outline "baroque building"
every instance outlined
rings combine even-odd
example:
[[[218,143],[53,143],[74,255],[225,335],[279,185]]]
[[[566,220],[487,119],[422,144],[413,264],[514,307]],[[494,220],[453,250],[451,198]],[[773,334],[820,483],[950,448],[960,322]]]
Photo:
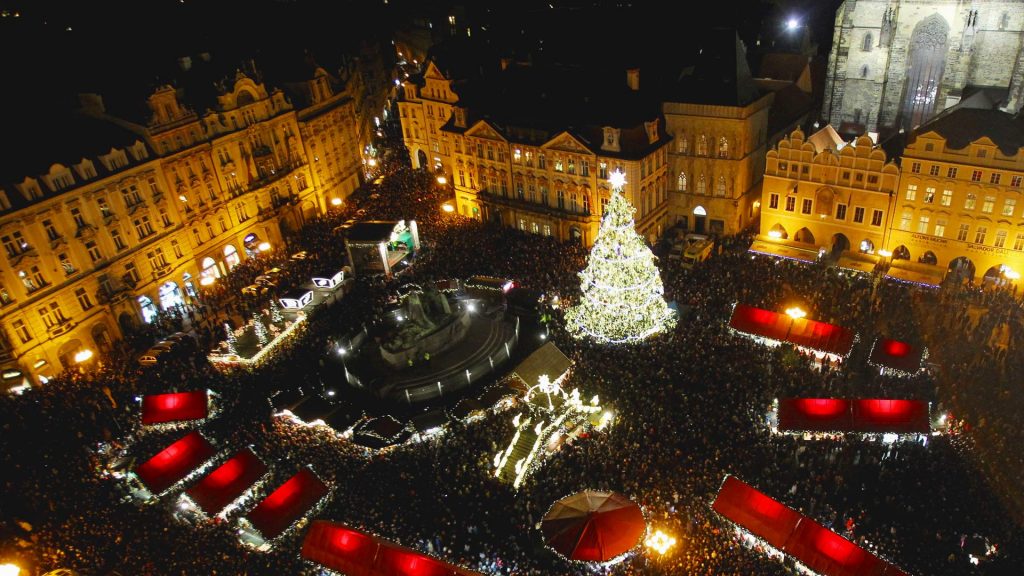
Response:
[[[488,220],[524,231],[592,245],[597,233],[604,205],[610,197],[609,174],[619,169],[626,174],[625,194],[635,209],[636,229],[652,243],[657,241],[668,224],[668,137],[656,102],[647,100],[639,91],[639,70],[631,70],[619,82],[613,81],[593,90],[594,74],[576,69],[536,68],[503,60],[501,69],[457,85],[433,59],[428,61],[422,76],[405,84],[405,96],[399,103],[403,132],[414,166],[443,173],[453,183],[458,211],[463,215]]]
[[[103,352],[138,325],[150,322],[161,312],[198,301],[201,286],[215,284],[229,270],[263,250],[284,248],[286,238],[360,185],[363,175],[357,114],[345,86],[321,67],[311,67],[299,78],[294,105],[280,88],[269,87],[252,64],[222,80],[206,76],[179,89],[167,84],[157,86],[143,102],[112,100],[112,107],[99,94],[82,94],[79,113],[53,127],[63,136],[57,149],[75,145],[82,149],[54,153],[62,156],[36,162],[42,168],[26,176],[12,176],[0,191],[0,234],[7,258],[0,261],[0,360],[5,387],[44,382],[63,370],[76,367],[79,352]],[[193,64],[186,58],[182,70],[188,73]],[[199,69],[208,56],[194,63]]]
[[[1024,98],[1024,3],[1012,0],[976,0],[969,2],[958,0],[846,0],[837,11],[832,48],[829,59],[822,116],[842,133],[910,131],[961,99],[969,87],[990,89],[1004,111],[1017,112]]]

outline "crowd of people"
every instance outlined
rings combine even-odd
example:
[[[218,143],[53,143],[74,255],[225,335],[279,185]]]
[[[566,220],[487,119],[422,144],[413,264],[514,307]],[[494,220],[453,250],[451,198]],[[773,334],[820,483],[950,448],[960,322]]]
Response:
[[[725,475],[732,474],[917,575],[1005,574],[1024,564],[1020,479],[1024,474],[1020,427],[1021,391],[1011,386],[1021,359],[1022,304],[1010,292],[954,287],[930,290],[747,253],[750,237],[723,238],[719,254],[688,272],[661,260],[666,295],[678,303],[681,317],[674,330],[631,347],[601,346],[569,337],[551,309],[550,337],[575,361],[566,385],[601,397],[617,414],[611,428],[583,435],[546,454],[519,490],[494,478],[492,456],[507,445],[515,431],[507,412],[467,422],[453,421],[438,437],[381,450],[362,447],[323,426],[308,426],[275,414],[267,398],[283,389],[316,391],[339,379],[336,368],[324,361],[338,340],[374,319],[398,284],[485,274],[507,276],[564,304],[577,298],[586,249],[441,211],[449,193],[427,173],[410,170],[397,153],[382,165],[383,184],[369,186],[292,238],[288,251],[306,250],[310,257],[292,268],[295,282],[319,265],[343,265],[339,225],[363,209],[369,219],[416,219],[424,248],[397,279],[360,276],[341,299],[313,310],[301,331],[253,371],[219,372],[198,353],[155,368],[141,369],[126,350],[107,357],[90,373],[69,372],[38,389],[0,399],[4,443],[0,447],[5,498],[0,555],[43,570],[66,566],[84,574],[315,574],[317,568],[298,557],[302,529],[283,535],[269,552],[258,552],[237,542],[235,523],[247,510],[237,509],[225,519],[194,523],[175,520],[174,494],[145,506],[128,497],[127,484],[108,475],[100,446],[140,463],[184,433],[180,430],[145,430],[139,424],[137,395],[208,387],[217,393],[220,413],[201,426],[223,455],[250,445],[273,470],[257,497],[308,464],[332,489],[317,517],[336,520],[486,574],[545,575],[589,574],[593,568],[568,562],[544,546],[538,525],[553,501],[584,488],[622,492],[643,506],[649,525],[676,536],[678,544],[662,557],[642,550],[603,570],[607,574],[779,575],[796,573],[792,560],[780,561],[749,545],[710,506]],[[775,397],[807,396],[920,398],[962,425],[951,434],[889,444],[855,435],[825,440],[772,433],[766,415]],[[859,343],[843,363],[819,366],[790,346],[770,348],[730,331],[727,320],[736,301],[775,310],[799,303],[815,319],[841,324],[859,334]],[[238,290],[289,254],[283,251],[240,265],[203,297],[202,304],[163,329],[191,329],[208,348],[232,313],[247,311]],[[910,377],[882,376],[866,362],[871,342],[882,334],[929,348],[931,369]],[[970,562],[977,539],[996,545],[995,554]]]

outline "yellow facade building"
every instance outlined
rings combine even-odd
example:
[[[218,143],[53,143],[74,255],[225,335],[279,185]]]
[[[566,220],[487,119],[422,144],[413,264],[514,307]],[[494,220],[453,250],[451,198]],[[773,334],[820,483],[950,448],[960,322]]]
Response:
[[[619,88],[597,96],[587,95],[577,71],[540,70],[503,61],[501,70],[475,79],[471,86],[456,87],[437,62],[428,60],[421,78],[405,84],[404,97],[399,103],[403,134],[414,167],[444,174],[455,190],[457,211],[462,215],[491,221],[527,232],[592,244],[599,228],[603,205],[610,199],[609,173],[619,170],[626,174],[625,196],[634,207],[637,230],[653,244],[668,226],[668,145],[670,140],[657,107],[643,104],[637,85],[630,85],[628,76]],[[511,109],[537,111],[525,114],[507,113]],[[548,100],[548,91],[559,95]]]
[[[999,284],[1014,280],[1024,269],[1024,199],[1021,194],[1024,183],[1024,125],[1021,118],[997,110],[965,108],[950,111],[921,126],[911,136],[904,150],[898,195],[894,200],[894,222],[886,246],[896,264],[901,260],[933,269],[935,274],[952,276],[956,279]]]
[[[215,284],[226,272],[259,252],[284,247],[284,239],[327,209],[333,198],[345,199],[361,183],[362,163],[352,100],[321,70],[305,80],[311,98],[301,101],[298,112],[281,89],[269,89],[254,71],[236,73],[231,81],[217,84],[216,96],[203,102],[203,115],[188,107],[188,91],[160,85],[145,102],[145,113],[135,116],[107,109],[101,95],[83,95],[81,112],[72,122],[88,125],[76,131],[94,152],[70,158],[56,158],[48,170],[25,176],[0,188],[0,234],[7,256],[0,265],[0,361],[5,387],[43,382],[89,356],[104,351],[140,323],[149,322],[161,312],[195,302],[201,285]],[[66,135],[72,124],[57,127]]]
[[[870,257],[885,246],[887,232],[891,223],[890,198],[899,181],[899,169],[869,137],[862,137],[847,146],[825,135],[834,131],[827,127],[810,138],[806,138],[801,130],[796,130],[767,153],[761,201],[761,216],[760,229],[762,238],[781,246],[788,245],[814,252],[823,249],[837,256],[847,250],[868,255],[871,263],[878,259]]]

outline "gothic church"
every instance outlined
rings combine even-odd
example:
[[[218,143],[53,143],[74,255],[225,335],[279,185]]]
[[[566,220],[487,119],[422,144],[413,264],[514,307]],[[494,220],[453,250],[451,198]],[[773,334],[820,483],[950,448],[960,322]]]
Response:
[[[901,129],[909,131],[973,92],[983,89],[995,107],[1013,113],[1019,112],[1024,96],[1024,3],[1019,0],[846,0],[837,11],[832,50],[829,58],[822,116],[843,132],[862,133],[867,130],[888,133]]]

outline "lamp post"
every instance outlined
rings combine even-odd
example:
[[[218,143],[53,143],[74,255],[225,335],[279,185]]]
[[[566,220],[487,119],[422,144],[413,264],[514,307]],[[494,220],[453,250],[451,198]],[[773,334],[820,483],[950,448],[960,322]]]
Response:
[[[802,318],[806,317],[806,312],[799,307],[795,306],[790,308],[786,309],[785,313],[791,318],[788,329],[786,334],[785,339],[788,340],[793,326],[796,320]]]

